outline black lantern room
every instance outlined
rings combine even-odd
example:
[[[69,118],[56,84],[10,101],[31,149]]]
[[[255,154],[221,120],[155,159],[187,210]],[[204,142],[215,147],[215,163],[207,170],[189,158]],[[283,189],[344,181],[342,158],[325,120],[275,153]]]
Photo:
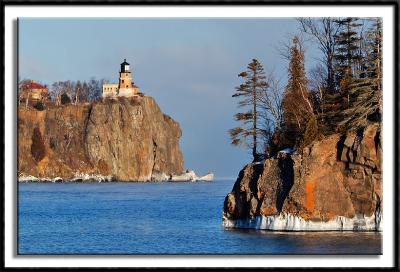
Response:
[[[121,63],[121,73],[130,73],[130,67],[129,63],[126,62],[126,60],[125,58],[123,63]]]

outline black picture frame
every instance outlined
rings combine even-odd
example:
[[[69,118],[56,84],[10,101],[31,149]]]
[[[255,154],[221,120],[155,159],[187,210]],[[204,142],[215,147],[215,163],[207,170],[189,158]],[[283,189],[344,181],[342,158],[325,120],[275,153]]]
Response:
[[[199,6],[240,6],[244,5],[249,6],[279,6],[301,5],[316,6],[322,6],[332,4],[337,4],[341,6],[366,5],[382,5],[394,7],[394,25],[397,27],[393,30],[394,34],[394,42],[393,46],[394,50],[394,92],[394,121],[393,125],[394,129],[395,148],[393,165],[395,170],[394,175],[394,201],[393,205],[394,209],[394,247],[393,251],[394,257],[394,266],[391,268],[380,268],[380,270],[393,271],[400,271],[399,264],[400,255],[399,254],[399,208],[400,204],[399,199],[399,147],[398,142],[399,138],[399,90],[399,59],[398,55],[399,43],[399,6],[397,1],[314,1],[280,1],[282,0],[262,1],[257,0],[253,1],[232,0],[230,1],[206,1],[202,0],[198,1],[172,1],[168,0],[164,1],[160,0],[150,1],[125,1],[121,0],[111,1],[90,0],[82,1],[75,0],[65,1],[48,0],[28,1],[6,0],[1,3],[3,18],[5,17],[5,7],[10,6],[53,6],[61,4],[67,6],[79,6],[102,5],[106,6],[135,5],[141,6],[148,5],[167,6],[176,5]],[[4,91],[1,96],[2,112],[3,117],[2,134],[2,159],[3,181],[7,182],[4,172],[4,161],[9,159],[10,155],[5,153],[4,148],[6,144],[4,136],[5,130],[4,124],[5,104],[4,92],[6,92],[5,87],[5,74],[4,70],[5,66],[5,35],[4,33],[5,23],[3,19],[3,72],[1,76]],[[4,271],[15,270],[26,270],[21,268],[9,268],[5,267],[5,251],[6,247],[5,242],[5,191],[3,182],[3,199],[2,204],[3,220],[1,236],[3,242],[2,267]],[[312,270],[312,263],[309,268],[257,268],[248,268],[244,270],[257,271],[265,270],[284,271],[297,271]],[[352,268],[348,267],[340,270],[371,271],[376,271],[378,268]],[[195,270],[219,270],[222,268],[198,268]],[[166,270],[185,269],[176,267],[174,268],[163,268],[159,270]],[[336,268],[318,268],[318,270],[339,270]],[[90,270],[90,268],[84,268],[71,268],[74,270]],[[129,269],[120,267],[114,269],[123,270]],[[136,270],[141,270],[144,268],[132,268]],[[61,268],[46,268],[52,270]],[[17,54],[14,59],[17,63]],[[16,198],[15,204],[19,201]],[[15,221],[14,224],[19,225]],[[17,192],[17,189],[13,191]]]

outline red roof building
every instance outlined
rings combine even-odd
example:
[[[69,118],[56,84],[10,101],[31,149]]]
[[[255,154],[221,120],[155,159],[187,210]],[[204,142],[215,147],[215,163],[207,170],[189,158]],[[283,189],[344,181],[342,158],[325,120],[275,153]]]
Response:
[[[48,89],[46,85],[43,85],[32,80],[27,83],[22,84],[19,88],[20,88],[19,97],[20,101],[25,101],[27,98],[32,101],[42,101],[47,100],[49,96],[48,93]]]

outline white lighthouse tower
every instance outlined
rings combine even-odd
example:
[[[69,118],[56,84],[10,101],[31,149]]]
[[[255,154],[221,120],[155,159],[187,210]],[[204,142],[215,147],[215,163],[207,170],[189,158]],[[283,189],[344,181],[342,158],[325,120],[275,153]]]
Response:
[[[138,87],[133,84],[132,79],[132,75],[130,67],[130,65],[124,58],[124,63],[123,61],[120,65],[119,78],[119,83],[117,84],[103,84],[103,97],[114,97],[118,96],[127,97],[137,96],[138,94]]]

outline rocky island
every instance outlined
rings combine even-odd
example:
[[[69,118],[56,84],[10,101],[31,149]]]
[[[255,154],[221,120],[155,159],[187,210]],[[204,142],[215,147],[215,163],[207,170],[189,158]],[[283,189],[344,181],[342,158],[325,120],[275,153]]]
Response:
[[[240,172],[231,192],[226,196],[223,211],[223,225],[227,227],[293,231],[314,230],[346,230],[381,231],[382,207],[382,181],[381,170],[382,151],[380,126],[375,124],[366,127],[362,135],[358,135],[354,132],[348,132],[341,135],[335,134],[295,152],[280,152],[274,157],[261,162],[246,165]]]
[[[48,108],[44,110],[27,109],[19,106],[18,113],[18,172],[19,180],[40,179],[46,180],[99,179],[126,181],[140,181],[163,180],[183,172],[183,157],[179,145],[179,140],[182,134],[179,124],[167,115],[162,113],[153,97],[144,96],[135,98],[120,98],[113,100],[75,105],[71,104]]]

